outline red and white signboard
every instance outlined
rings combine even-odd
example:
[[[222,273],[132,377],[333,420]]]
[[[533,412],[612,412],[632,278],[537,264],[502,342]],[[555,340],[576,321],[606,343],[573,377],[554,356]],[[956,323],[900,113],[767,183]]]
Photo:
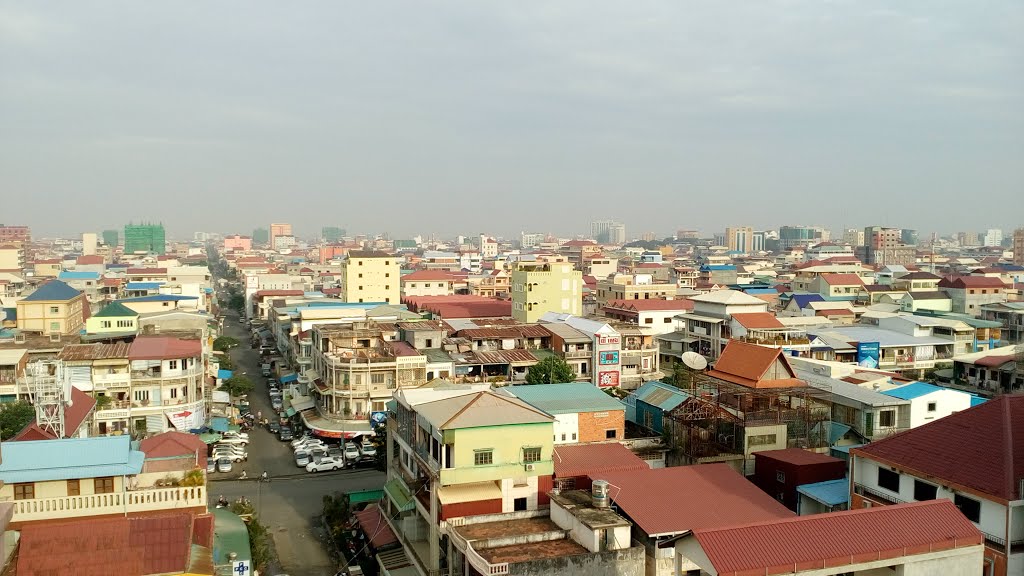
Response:
[[[598,383],[599,387],[617,387],[619,384],[619,371],[605,371],[603,372],[599,372],[598,377]]]

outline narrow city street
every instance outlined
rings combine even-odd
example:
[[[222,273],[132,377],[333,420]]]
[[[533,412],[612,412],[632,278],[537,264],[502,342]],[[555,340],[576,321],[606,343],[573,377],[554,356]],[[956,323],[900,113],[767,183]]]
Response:
[[[295,465],[290,443],[281,441],[263,427],[255,427],[250,432],[247,462],[236,464],[231,473],[212,473],[209,491],[210,505],[214,507],[220,494],[232,501],[244,495],[255,505],[261,522],[267,525],[273,537],[280,565],[279,571],[270,570],[269,574],[285,573],[291,576],[334,576],[336,566],[323,543],[318,517],[321,512],[323,496],[337,492],[382,488],[384,473],[370,469],[309,473]],[[239,322],[234,311],[226,313],[223,334],[238,339],[241,344],[230,352],[237,373],[246,375],[256,385],[249,397],[251,411],[272,414],[265,378],[260,376],[258,351],[249,346],[249,332]],[[265,483],[255,481],[266,470],[272,481]],[[239,480],[242,470],[248,475],[248,480]]]

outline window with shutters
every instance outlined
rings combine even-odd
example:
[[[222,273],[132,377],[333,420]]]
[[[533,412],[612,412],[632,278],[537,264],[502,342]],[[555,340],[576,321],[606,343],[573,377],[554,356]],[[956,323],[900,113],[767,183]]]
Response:
[[[15,500],[22,500],[33,499],[35,498],[34,491],[34,484],[32,483],[14,484],[14,496]]]
[[[67,496],[76,496],[80,495],[80,482],[77,478],[72,480],[67,480]]]
[[[99,494],[114,493],[114,477],[102,477],[100,478],[94,478],[94,493]]]

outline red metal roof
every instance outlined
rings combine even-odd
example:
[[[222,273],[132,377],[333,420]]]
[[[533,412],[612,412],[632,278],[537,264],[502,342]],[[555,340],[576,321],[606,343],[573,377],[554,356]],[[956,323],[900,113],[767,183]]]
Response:
[[[1002,279],[996,277],[976,276],[950,276],[944,278],[939,282],[938,287],[943,288],[963,289],[972,288],[1005,288],[1006,286]]]
[[[103,264],[104,262],[103,257],[98,255],[83,255],[76,258],[76,264],[84,265],[88,265]]]
[[[128,268],[126,273],[130,275],[150,275],[167,274],[167,269],[165,268]]]
[[[1024,418],[1024,395],[1003,395],[961,412],[956,413],[907,431],[869,444],[850,451],[857,456],[877,460],[918,475],[928,476],[946,483],[965,487],[980,494],[1007,501],[1019,499],[1019,482],[1024,476]]]
[[[759,489],[726,463],[625,471],[611,471],[591,476],[594,480],[603,479],[611,484],[609,494],[614,503],[649,536],[675,534],[687,531],[787,518],[795,514],[779,502]]]
[[[554,447],[554,475],[558,478],[568,478],[582,476],[589,476],[596,479],[606,472],[622,470],[640,470],[649,469],[647,463],[617,441],[607,443],[558,445]]]
[[[736,340],[730,340],[720,357],[708,374],[726,381],[754,388],[775,388],[803,386],[806,384],[797,378],[784,353],[780,348],[765,347]]]
[[[832,286],[841,285],[839,286],[852,285],[864,286],[863,280],[855,274],[822,274],[821,277],[823,281]]]
[[[197,466],[201,458],[205,460],[207,445],[195,435],[176,431],[168,431],[143,440],[140,444],[140,450],[145,453],[146,459],[157,458],[169,458],[185,456],[194,456]]]
[[[747,329],[757,329],[782,328],[786,327],[772,314],[767,312],[757,312],[753,313],[741,313],[733,314],[732,318]]]
[[[453,281],[457,279],[453,273],[441,270],[417,270],[401,277],[401,282],[410,281]]]
[[[377,549],[397,543],[398,539],[387,523],[383,515],[381,510],[377,504],[372,504],[361,511],[357,511],[353,513],[360,527],[367,536],[370,537],[370,543],[373,548]]]
[[[755,458],[762,457],[771,459],[777,461],[797,465],[819,464],[836,462],[841,460],[827,455],[798,448],[787,448],[785,449],[761,451],[754,453]]]
[[[1015,360],[1015,355],[990,355],[978,359],[973,362],[974,365],[988,367],[998,367]]]
[[[179,359],[183,358],[198,357],[202,355],[202,347],[199,340],[186,340],[170,337],[139,336],[132,342],[128,355],[129,359],[134,360]]]
[[[894,559],[907,556],[979,545],[983,542],[982,534],[947,498],[929,501],[805,516],[746,525],[696,530],[693,535],[719,576],[764,576],[829,569],[877,560]]]
[[[86,519],[61,523],[30,524],[22,527],[17,558],[17,576],[48,576],[71,574],[78,576],[136,575],[174,573],[181,573],[188,567],[191,549],[192,516],[187,513],[149,517]]]

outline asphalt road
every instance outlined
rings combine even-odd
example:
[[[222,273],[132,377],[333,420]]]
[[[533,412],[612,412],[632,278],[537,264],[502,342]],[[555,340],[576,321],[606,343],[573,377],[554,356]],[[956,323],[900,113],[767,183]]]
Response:
[[[280,571],[291,576],[334,576],[336,566],[321,541],[318,517],[322,510],[322,497],[327,494],[356,490],[381,488],[386,477],[383,473],[370,469],[309,473],[295,465],[290,444],[279,440],[263,427],[257,427],[250,431],[247,462],[235,464],[231,473],[211,473],[212,483],[209,488],[210,505],[214,507],[220,494],[232,501],[243,495],[255,504],[261,522],[267,525],[272,534],[280,563]],[[239,324],[237,316],[231,311],[225,318],[224,334],[238,339],[241,345],[230,352],[238,373],[244,373],[256,385],[249,397],[252,412],[262,411],[265,416],[272,414],[265,378],[260,376],[258,351],[249,347],[249,332]],[[272,482],[261,483],[254,480],[264,471],[268,472]],[[238,480],[241,470],[247,471],[248,480]],[[270,576],[278,573],[271,569]]]

